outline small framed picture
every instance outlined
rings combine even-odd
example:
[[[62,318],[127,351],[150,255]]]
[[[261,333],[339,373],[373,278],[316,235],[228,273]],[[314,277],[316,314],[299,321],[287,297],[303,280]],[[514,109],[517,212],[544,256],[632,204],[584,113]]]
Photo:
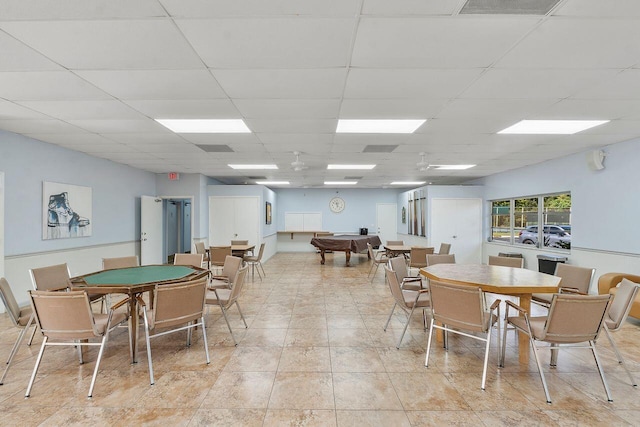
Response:
[[[266,223],[268,225],[272,224],[272,206],[270,202],[266,202],[266,209],[265,213]]]

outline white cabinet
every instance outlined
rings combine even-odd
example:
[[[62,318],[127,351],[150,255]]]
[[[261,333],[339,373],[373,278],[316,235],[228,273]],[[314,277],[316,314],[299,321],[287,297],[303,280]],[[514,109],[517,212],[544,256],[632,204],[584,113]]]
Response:
[[[248,240],[249,244],[256,245],[260,243],[259,233],[260,227],[260,220],[259,197],[227,197],[209,196],[209,245],[213,246],[218,245],[229,245],[232,240]]]

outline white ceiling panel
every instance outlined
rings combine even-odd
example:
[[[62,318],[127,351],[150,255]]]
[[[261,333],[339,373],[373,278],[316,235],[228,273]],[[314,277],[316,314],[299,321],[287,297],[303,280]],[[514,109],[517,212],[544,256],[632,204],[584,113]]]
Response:
[[[640,27],[636,20],[614,19],[574,19],[557,17],[544,22],[508,53],[496,64],[497,67],[518,68],[535,68],[596,69],[626,68],[637,64],[640,60]]]
[[[0,118],[5,120],[10,119],[47,119],[47,117],[41,113],[37,112],[25,107],[12,102],[0,99]]]
[[[4,0],[0,6],[0,20],[23,20],[92,19],[127,18],[136,18],[166,16],[166,12],[156,0],[138,0],[134,1],[124,0],[93,0],[88,2],[84,0],[66,0],[62,2],[46,0],[31,0],[27,2],[19,0]]]
[[[0,129],[16,133],[24,134],[47,133],[85,133],[85,130],[73,125],[60,120],[48,119],[37,120],[27,119],[18,120],[4,119],[0,119]]]
[[[210,68],[302,68],[347,66],[350,43],[355,26],[355,19],[274,18],[272,19],[227,19],[177,20],[176,23],[203,60]]]
[[[581,89],[594,85],[601,81],[612,78],[618,72],[614,70],[581,70],[511,69],[492,69],[483,74],[477,81],[462,94],[460,98],[495,98],[506,99],[565,98],[572,95]]]
[[[152,133],[110,133],[103,136],[111,140],[132,146],[136,146],[140,144],[145,144],[147,145],[156,144],[160,145],[165,144],[185,143],[186,141],[178,135],[170,132],[156,133]]]
[[[32,72],[0,72],[0,97],[10,100],[24,101],[35,100],[92,100],[111,99],[109,95],[70,72],[64,71],[34,71]]]
[[[236,144],[255,144],[260,142],[256,134],[198,134],[192,133],[194,134],[180,134],[181,137],[187,141],[197,144],[207,144],[214,145],[235,143]]]
[[[0,28],[19,39],[66,68],[73,69],[191,69],[201,67],[202,63],[173,23],[166,19],[149,20],[31,21],[0,22]]]
[[[85,132],[80,133],[70,133],[66,134],[62,133],[54,133],[48,134],[44,133],[30,134],[26,135],[38,140],[64,146],[77,146],[74,149],[81,151],[81,146],[86,145],[88,146],[94,144],[117,144],[117,142],[108,139],[100,135]],[[125,144],[118,144],[123,146]]]
[[[306,119],[246,119],[245,122],[250,129],[258,134],[263,133],[324,133],[328,134],[335,132],[337,125],[337,119],[320,119],[316,120]]]
[[[103,100],[101,101],[26,101],[18,102],[23,106],[42,113],[51,117],[64,120],[71,119],[81,120],[86,119],[104,120],[107,119],[120,119],[127,120],[144,119],[144,117],[137,112],[121,102],[112,100]]]
[[[153,118],[192,119],[215,118],[221,119],[228,118],[240,118],[241,114],[231,100],[227,99],[208,99],[204,100],[130,100],[124,101],[127,105],[148,117]]]
[[[453,70],[433,69],[350,69],[344,93],[345,98],[383,99],[388,98],[431,99],[442,100],[450,98],[454,98],[464,91],[471,83],[481,75],[482,69],[459,69]]]
[[[358,67],[367,67],[386,68],[392,66],[399,68],[409,67],[414,68],[424,67],[433,68],[465,68],[488,67],[505,54],[514,44],[537,24],[539,17],[519,17],[506,20],[499,18],[486,17],[450,18],[414,18],[409,19],[393,18],[362,18],[357,34],[351,65]]]
[[[91,70],[83,71],[77,71],[77,74],[101,89],[121,99],[130,100],[178,100],[197,99],[226,98],[225,94],[207,69],[195,69],[193,70],[157,70],[95,71]]]
[[[274,151],[283,151],[278,144],[287,145],[291,145],[299,143],[303,146],[317,146],[321,150],[323,146],[329,145],[333,143],[334,135],[332,134],[298,134],[290,133],[286,134],[276,133],[263,134],[265,133],[259,135],[260,140],[266,145],[273,148]],[[302,149],[298,150],[294,149],[290,151],[306,151]]]
[[[338,118],[340,103],[340,99],[238,99],[234,103],[243,116],[247,118],[274,119],[291,119],[314,118]]]
[[[456,99],[446,104],[438,114],[438,118],[447,119],[458,119],[489,118],[502,117],[502,118],[516,121],[529,117],[536,117],[540,112],[545,111],[559,101],[556,99],[509,99],[500,98],[496,99]]]
[[[629,69],[618,73],[614,76],[600,81],[575,93],[573,98],[594,99],[619,100],[640,99],[640,69]]]
[[[98,119],[94,120],[68,120],[69,123],[93,133],[112,133],[147,132],[156,133],[166,128],[152,120],[103,120]]]
[[[277,99],[326,99],[342,97],[343,90],[347,72],[346,68],[297,70],[291,69],[247,70],[212,70],[213,75],[228,95],[233,98],[248,99],[262,98]]]
[[[608,120],[625,119],[635,120],[640,119],[640,99],[627,100],[623,99],[603,99],[564,99],[533,115],[527,116],[532,119],[580,119],[589,120],[604,119]]]
[[[449,100],[442,99],[344,99],[341,105],[339,118],[344,119],[420,119],[430,118],[436,116]]]
[[[61,67],[24,44],[5,33],[0,31],[0,52],[3,52],[0,56],[0,71],[18,71],[41,70],[60,70]]]
[[[384,0],[363,0],[362,15],[450,15],[460,8],[460,0],[433,0],[429,1],[419,0],[396,0],[392,1]]]
[[[640,17],[640,3],[635,0],[617,0],[613,2],[607,2],[600,0],[565,0],[552,15],[556,16],[587,17],[605,18],[608,17],[623,17],[636,18]]]
[[[304,16],[308,15],[315,16],[354,16],[358,13],[359,0],[281,0],[275,1],[253,0],[234,1],[220,0],[160,0],[160,2],[173,17],[180,18],[212,18],[226,16]]]

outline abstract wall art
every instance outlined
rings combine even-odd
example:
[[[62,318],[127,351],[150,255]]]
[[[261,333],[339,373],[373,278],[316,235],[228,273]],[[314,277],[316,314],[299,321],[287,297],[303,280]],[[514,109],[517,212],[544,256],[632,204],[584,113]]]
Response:
[[[80,186],[60,183],[48,182],[44,181],[43,186],[43,240],[82,237],[92,236],[92,191],[91,187]]]

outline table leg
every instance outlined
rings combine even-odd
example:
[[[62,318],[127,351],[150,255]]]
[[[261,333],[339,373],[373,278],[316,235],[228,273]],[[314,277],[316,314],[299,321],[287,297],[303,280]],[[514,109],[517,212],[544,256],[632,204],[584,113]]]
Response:
[[[529,360],[529,356],[530,340],[526,334],[518,332],[518,339],[519,361],[522,364],[528,364]],[[524,294],[520,296],[519,304],[529,315],[531,310],[531,294]]]
[[[129,328],[130,350],[131,359],[131,363],[133,364],[137,363],[137,346],[138,324],[138,308],[137,304],[136,295],[131,295],[129,303],[130,313],[128,324]]]
[[[350,266],[350,261],[351,253],[349,249],[348,249],[345,251],[346,255],[346,265],[347,267]]]
[[[321,260],[321,265],[324,265],[325,263],[325,250],[323,249],[320,250]]]

